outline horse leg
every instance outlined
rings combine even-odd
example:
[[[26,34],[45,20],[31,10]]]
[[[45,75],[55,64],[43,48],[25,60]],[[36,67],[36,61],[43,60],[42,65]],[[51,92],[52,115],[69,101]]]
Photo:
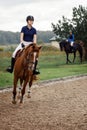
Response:
[[[76,56],[76,52],[74,52],[74,56],[73,63],[74,63]]]
[[[69,60],[69,53],[67,53],[67,60],[69,63],[73,63]]]
[[[71,62],[69,59],[69,55],[70,54],[66,53],[66,58],[67,56],[66,63],[67,65],[69,61],[70,64]]]
[[[78,49],[80,56],[80,62],[82,63],[83,52],[82,47],[79,51]]]
[[[18,94],[17,98],[20,99],[21,95],[21,92],[23,80],[21,78],[20,80],[20,87],[18,89]]]
[[[26,97],[31,98],[31,94],[30,96],[31,91],[30,91],[33,81],[33,75],[32,75],[30,80],[29,83],[28,96]]]
[[[31,93],[30,89],[31,87],[29,85],[28,93],[27,97],[30,98],[31,98],[30,92]]]
[[[68,54],[66,52],[66,64],[68,64]]]
[[[16,104],[16,99],[15,101],[16,97],[16,90],[18,79],[19,78],[14,77],[14,81],[13,94],[13,98],[12,103],[15,104]]]
[[[80,61],[82,64],[82,56],[80,56]]]
[[[24,82],[23,87],[21,91],[21,94],[20,103],[24,102],[23,101],[23,97],[25,93],[25,89],[29,79],[27,78]]]

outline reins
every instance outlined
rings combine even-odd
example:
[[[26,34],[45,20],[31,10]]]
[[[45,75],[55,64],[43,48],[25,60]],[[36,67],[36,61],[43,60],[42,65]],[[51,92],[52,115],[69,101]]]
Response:
[[[24,56],[24,62],[26,63],[25,68],[25,70],[28,66],[28,70],[33,70],[35,65],[35,61],[31,61],[30,56],[31,58],[31,54],[33,57],[34,53],[32,50],[28,55],[27,54],[25,58]]]

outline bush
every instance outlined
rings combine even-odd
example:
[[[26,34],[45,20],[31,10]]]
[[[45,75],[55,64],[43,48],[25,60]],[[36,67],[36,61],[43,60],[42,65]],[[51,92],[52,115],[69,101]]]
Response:
[[[0,51],[4,51],[4,49],[2,48],[0,48]]]

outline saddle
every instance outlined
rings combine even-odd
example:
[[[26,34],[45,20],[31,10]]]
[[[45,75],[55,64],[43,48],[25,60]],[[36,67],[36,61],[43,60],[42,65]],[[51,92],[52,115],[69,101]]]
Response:
[[[76,47],[73,43],[73,46],[70,45],[70,51],[71,53],[76,51]]]
[[[21,49],[17,51],[15,58],[15,60],[22,55],[22,54],[25,49],[26,48],[22,49],[21,51]]]

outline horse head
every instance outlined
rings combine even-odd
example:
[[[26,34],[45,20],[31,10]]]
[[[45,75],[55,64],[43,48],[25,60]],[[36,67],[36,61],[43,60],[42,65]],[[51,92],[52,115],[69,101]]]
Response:
[[[65,47],[66,41],[61,41],[60,43],[59,41],[60,50],[63,51]]]
[[[27,62],[26,63],[28,64],[28,68],[29,70],[33,70],[34,69],[35,61],[38,59],[40,50],[42,46],[38,46],[34,43],[30,45],[25,49],[25,58]]]

